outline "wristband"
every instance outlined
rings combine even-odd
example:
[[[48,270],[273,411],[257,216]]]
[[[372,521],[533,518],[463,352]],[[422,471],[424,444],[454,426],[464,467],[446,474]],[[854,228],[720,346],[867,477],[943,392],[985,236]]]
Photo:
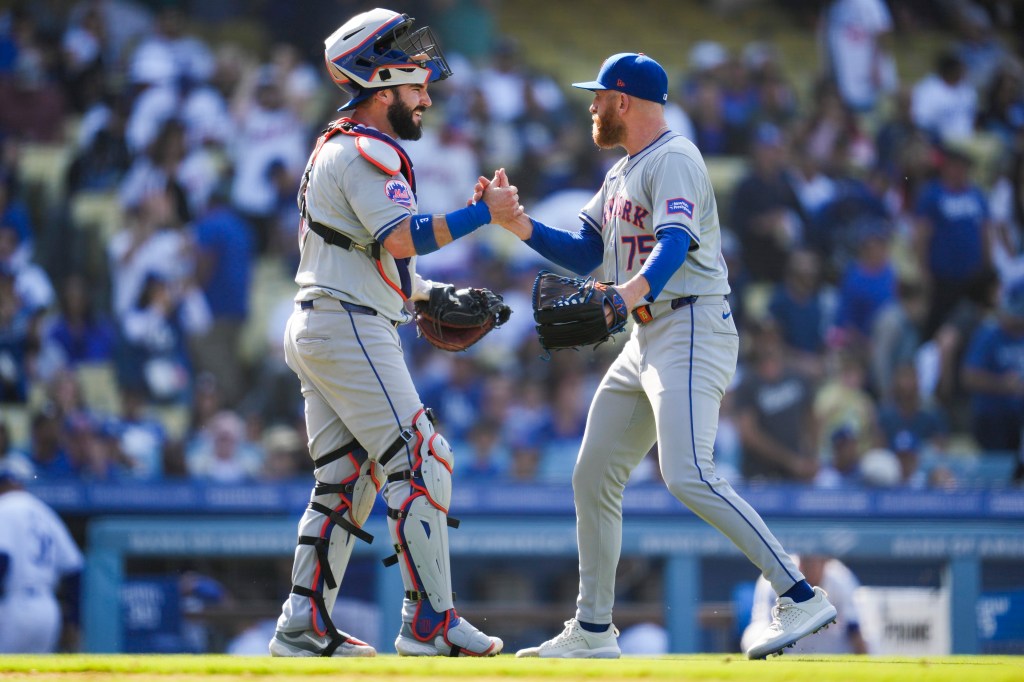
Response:
[[[445,215],[448,228],[453,240],[460,238],[491,222],[491,215],[489,209],[485,203],[480,201]]]
[[[415,252],[419,255],[431,253],[439,249],[434,231],[433,215],[413,215],[410,220],[410,232]]]

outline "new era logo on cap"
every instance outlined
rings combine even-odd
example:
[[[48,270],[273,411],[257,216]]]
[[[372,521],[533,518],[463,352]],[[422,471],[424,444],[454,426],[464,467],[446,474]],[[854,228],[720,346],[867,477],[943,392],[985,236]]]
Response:
[[[602,65],[596,80],[591,82],[573,83],[574,87],[593,91],[602,90],[615,90],[629,95],[663,104],[668,100],[668,81],[666,72],[658,62],[642,53],[621,53],[609,57]]]

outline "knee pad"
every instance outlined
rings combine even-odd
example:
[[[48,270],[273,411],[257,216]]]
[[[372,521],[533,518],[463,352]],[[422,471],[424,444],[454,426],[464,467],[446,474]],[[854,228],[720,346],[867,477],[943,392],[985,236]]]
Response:
[[[410,479],[410,483],[414,489],[421,491],[435,508],[446,514],[450,505],[452,476],[454,463],[454,454],[447,440],[440,434],[435,432],[430,415],[426,410],[421,410],[414,421],[414,429],[417,441],[417,457],[412,471],[419,473]]]

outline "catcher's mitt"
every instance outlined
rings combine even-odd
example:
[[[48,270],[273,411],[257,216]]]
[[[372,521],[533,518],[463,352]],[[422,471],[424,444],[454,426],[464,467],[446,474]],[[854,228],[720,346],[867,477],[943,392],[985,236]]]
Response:
[[[415,306],[418,335],[425,337],[432,345],[447,351],[465,351],[493,329],[505,323],[510,318],[511,310],[504,302],[501,296],[485,288],[465,288],[457,290],[450,284],[431,288],[428,300],[416,301]]]
[[[547,271],[541,271],[535,279],[532,295],[535,321],[541,344],[547,351],[601,343],[626,328],[628,313],[626,305],[618,291],[609,283],[598,282],[593,278],[582,278],[560,275]],[[611,325],[606,319],[606,307],[610,308],[612,316]]]

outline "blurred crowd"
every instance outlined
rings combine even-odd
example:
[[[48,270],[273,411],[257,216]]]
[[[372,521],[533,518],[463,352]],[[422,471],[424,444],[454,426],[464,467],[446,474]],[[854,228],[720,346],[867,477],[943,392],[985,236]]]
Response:
[[[298,250],[295,190],[315,138],[343,100],[317,62],[322,36],[366,3],[327,3],[329,14],[296,31],[303,9],[255,2],[257,38],[209,30],[247,13],[248,4],[81,0],[74,2],[16,2],[0,13],[0,452],[39,479],[146,480],[181,477],[221,482],[289,479],[310,471],[299,386],[283,360],[281,344]],[[715,461],[730,480],[952,488],[978,483],[1007,486],[1019,471],[1024,409],[1024,59],[1020,9],[1006,2],[837,0],[814,4],[820,68],[812,82],[797,82],[771,42],[752,42],[738,51],[708,40],[657,57],[677,78],[670,88],[669,122],[697,143],[713,172],[742,346],[740,368],[722,409]],[[504,166],[533,217],[568,229],[618,155],[594,148],[586,106],[556,77],[531,66],[520,42],[500,33],[491,1],[436,0],[413,7],[390,4],[438,30],[456,76],[434,87],[423,140],[406,144],[415,164],[420,212],[446,212],[464,204],[477,177]],[[459,479],[569,480],[591,396],[618,344],[544,357],[534,335],[529,299],[539,260],[495,226],[418,261],[425,278],[499,290],[514,311],[511,321],[465,354],[442,354],[416,338],[413,324],[399,330],[424,403],[434,409],[458,456]],[[892,47],[924,27],[946,36],[928,75],[903,79]],[[36,181],[51,149],[64,151],[49,192]],[[658,477],[656,450],[633,478]],[[116,226],[94,215],[112,205]]]

